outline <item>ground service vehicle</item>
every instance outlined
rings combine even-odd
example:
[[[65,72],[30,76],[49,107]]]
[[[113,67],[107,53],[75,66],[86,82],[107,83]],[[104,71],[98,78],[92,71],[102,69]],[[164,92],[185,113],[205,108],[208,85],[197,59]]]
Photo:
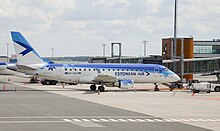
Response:
[[[193,83],[190,89],[195,93],[204,92],[210,93],[211,91],[216,92],[220,92],[220,84],[216,84],[203,82],[201,83]]]

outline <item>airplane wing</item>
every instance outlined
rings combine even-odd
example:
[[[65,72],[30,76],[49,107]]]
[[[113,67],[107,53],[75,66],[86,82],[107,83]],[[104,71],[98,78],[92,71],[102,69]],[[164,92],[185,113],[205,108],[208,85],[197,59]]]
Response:
[[[97,77],[95,77],[93,81],[97,82],[101,82],[100,81],[107,83],[105,82],[116,82],[118,79],[115,77],[110,75],[104,74],[99,73]]]

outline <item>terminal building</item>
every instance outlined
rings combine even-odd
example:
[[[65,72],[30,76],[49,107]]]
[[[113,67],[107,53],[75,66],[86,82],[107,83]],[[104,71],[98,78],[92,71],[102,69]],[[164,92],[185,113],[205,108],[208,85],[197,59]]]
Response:
[[[216,57],[220,57],[220,39],[214,39],[211,41],[194,41],[194,58],[203,58]]]
[[[178,38],[177,41],[176,51],[177,59],[172,59],[174,55],[173,38],[165,38],[163,39],[162,40],[162,56],[139,57],[119,57],[107,58],[103,60],[103,63],[141,63],[148,64],[152,63],[157,64],[161,64],[167,67],[172,70],[176,73],[181,76],[183,73],[183,80],[192,80],[193,78],[193,74],[200,74],[216,72],[220,72],[220,42],[219,40],[207,41],[193,41],[193,38]],[[180,60],[181,50],[184,56],[183,65]],[[218,80],[220,83],[220,78],[218,74]],[[181,46],[181,45],[183,39],[183,45]],[[182,47],[183,47],[182,51],[181,48]],[[176,65],[175,67],[174,69],[174,65]]]
[[[9,58],[6,56],[0,56],[0,62],[8,62]]]

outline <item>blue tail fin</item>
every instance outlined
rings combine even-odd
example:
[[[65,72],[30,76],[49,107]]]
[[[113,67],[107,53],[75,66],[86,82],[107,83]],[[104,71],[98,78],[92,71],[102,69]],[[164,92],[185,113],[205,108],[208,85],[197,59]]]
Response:
[[[18,65],[24,65],[41,64],[45,64],[45,63],[38,53],[35,51],[29,43],[23,36],[20,32],[12,32],[14,31],[11,32],[12,40],[13,40],[16,54],[17,55]]]

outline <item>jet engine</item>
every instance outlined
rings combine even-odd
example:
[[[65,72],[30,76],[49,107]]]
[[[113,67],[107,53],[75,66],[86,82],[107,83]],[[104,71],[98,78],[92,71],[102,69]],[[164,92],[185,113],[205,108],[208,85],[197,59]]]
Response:
[[[124,89],[128,89],[133,88],[134,84],[134,81],[132,80],[119,80],[119,88]]]

